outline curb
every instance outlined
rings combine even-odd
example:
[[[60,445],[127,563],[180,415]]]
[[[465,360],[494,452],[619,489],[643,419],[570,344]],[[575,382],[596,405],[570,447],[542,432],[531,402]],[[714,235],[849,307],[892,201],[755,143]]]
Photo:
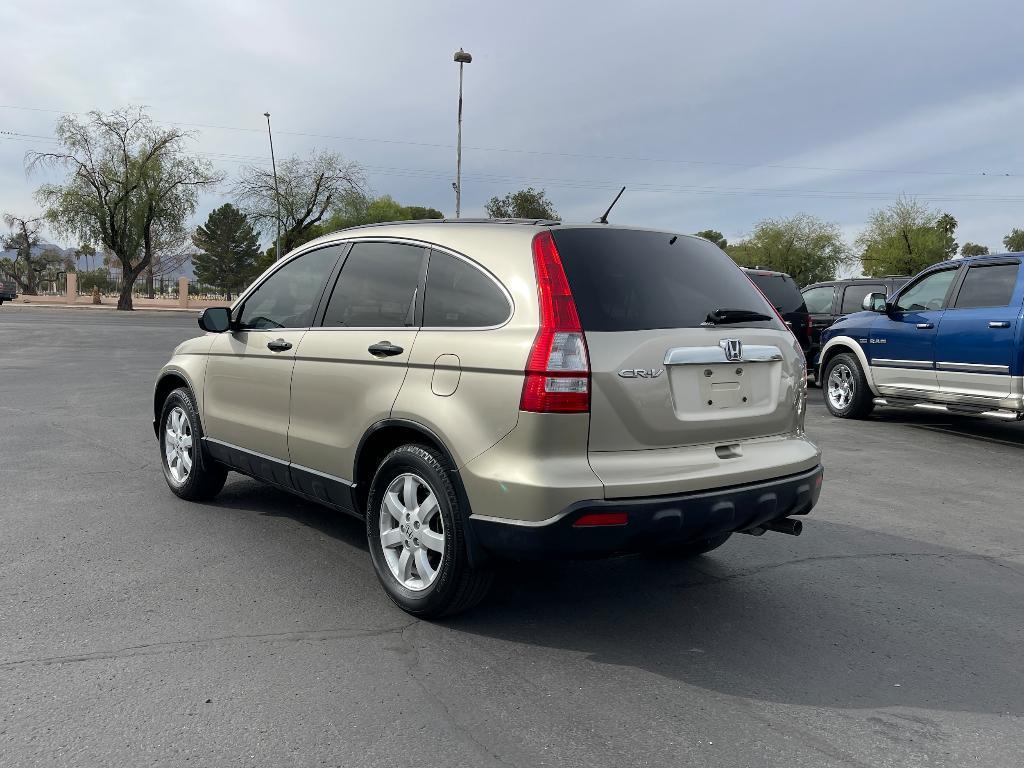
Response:
[[[94,305],[90,304],[68,304],[41,302],[35,303],[5,302],[5,306],[9,305],[14,308],[45,309],[77,310],[90,311],[118,311],[115,304]],[[138,312],[143,311],[189,313],[200,313],[207,307],[191,307],[187,308],[173,307],[135,306],[133,311]],[[4,307],[0,307],[1,313]]]

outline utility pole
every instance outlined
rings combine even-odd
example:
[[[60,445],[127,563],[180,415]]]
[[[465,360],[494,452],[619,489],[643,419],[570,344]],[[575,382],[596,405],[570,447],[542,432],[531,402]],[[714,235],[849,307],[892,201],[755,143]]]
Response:
[[[454,186],[456,197],[456,218],[459,218],[461,213],[461,144],[462,124],[463,102],[463,70],[464,64],[472,63],[472,55],[460,49],[454,55],[454,61],[459,63],[459,82],[458,115],[457,154],[457,169],[456,180]]]
[[[276,260],[280,260],[283,256],[281,248],[281,215],[280,198],[273,145],[270,118],[270,113],[265,111],[264,115],[267,121],[273,172],[275,194],[277,209],[277,225]]]

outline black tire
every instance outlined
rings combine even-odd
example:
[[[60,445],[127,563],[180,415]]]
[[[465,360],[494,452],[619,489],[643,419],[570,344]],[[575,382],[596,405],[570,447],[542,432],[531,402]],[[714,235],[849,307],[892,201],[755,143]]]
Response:
[[[731,533],[726,533],[681,544],[655,548],[648,553],[661,558],[688,558],[698,556],[719,548],[729,540]]]
[[[162,405],[158,431],[161,463],[166,482],[173,493],[183,499],[191,501],[209,500],[218,494],[224,485],[228,471],[226,467],[210,458],[202,449],[202,428],[193,394],[186,388],[179,388],[172,391]],[[172,416],[177,410],[187,422],[187,430],[191,439],[191,447],[181,449],[180,453],[187,455],[191,463],[187,476],[180,479],[170,465],[167,448],[168,430]]]
[[[465,525],[470,510],[463,509],[449,474],[446,461],[434,449],[417,445],[403,445],[386,456],[378,468],[372,481],[366,509],[366,527],[372,563],[378,578],[389,598],[404,611],[421,618],[432,618],[453,615],[470,609],[484,598],[493,580],[493,573],[490,569],[471,568],[467,549]],[[437,504],[439,521],[432,519],[430,526],[443,526],[443,549],[431,580],[425,588],[409,589],[393,572],[382,541],[381,515],[393,516],[383,508],[388,487],[404,475],[412,475],[425,485],[416,486],[433,494]],[[392,557],[397,558],[406,545],[391,547]],[[424,548],[424,556],[431,554]],[[384,522],[394,525],[389,518]]]
[[[860,419],[866,418],[874,409],[873,394],[870,389],[859,361],[852,353],[841,353],[830,359],[825,368],[822,384],[825,404],[831,414],[839,418]],[[844,381],[849,388],[848,397],[838,389],[834,391],[832,381],[834,372],[840,381]]]

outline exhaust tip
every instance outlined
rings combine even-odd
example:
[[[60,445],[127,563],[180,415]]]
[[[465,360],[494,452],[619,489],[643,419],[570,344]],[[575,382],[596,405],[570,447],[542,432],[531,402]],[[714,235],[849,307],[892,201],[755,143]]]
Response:
[[[788,518],[782,518],[766,523],[765,527],[769,530],[790,535],[797,536],[801,535],[803,525],[801,521]]]

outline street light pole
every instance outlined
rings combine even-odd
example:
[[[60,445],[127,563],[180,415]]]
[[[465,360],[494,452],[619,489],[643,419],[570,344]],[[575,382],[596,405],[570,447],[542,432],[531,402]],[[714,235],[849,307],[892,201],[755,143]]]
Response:
[[[265,111],[264,115],[267,121],[273,172],[275,194],[277,209],[277,225],[276,260],[281,259],[283,255],[281,251],[281,215],[280,198],[276,168],[276,162],[274,154],[270,118],[270,113]]]
[[[456,196],[456,218],[459,218],[461,213],[461,145],[462,123],[463,101],[463,65],[472,62],[472,56],[460,48],[454,55],[454,61],[459,63],[459,83],[458,116],[457,155],[457,168],[456,181],[454,185]]]

